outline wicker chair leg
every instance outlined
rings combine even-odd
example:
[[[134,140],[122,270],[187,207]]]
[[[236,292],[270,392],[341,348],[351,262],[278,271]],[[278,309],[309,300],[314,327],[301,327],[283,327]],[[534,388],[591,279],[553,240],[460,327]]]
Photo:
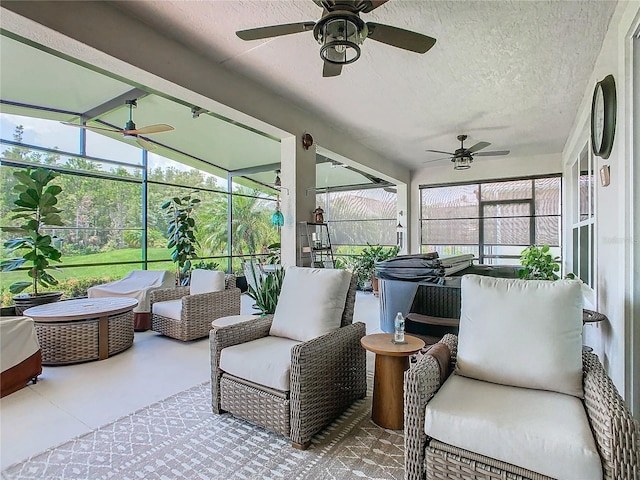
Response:
[[[311,445],[311,441],[310,440],[301,444],[300,443],[292,442],[292,447],[299,450],[307,450],[310,445]]]

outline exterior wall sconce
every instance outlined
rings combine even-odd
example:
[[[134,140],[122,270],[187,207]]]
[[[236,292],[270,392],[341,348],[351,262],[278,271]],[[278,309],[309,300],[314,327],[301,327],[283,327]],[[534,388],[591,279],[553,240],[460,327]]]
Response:
[[[304,133],[302,137],[302,144],[304,149],[307,150],[312,146],[314,141],[312,136],[308,133]]]
[[[404,241],[404,228],[400,222],[399,222],[396,228],[397,242],[397,246],[401,249],[403,249]]]

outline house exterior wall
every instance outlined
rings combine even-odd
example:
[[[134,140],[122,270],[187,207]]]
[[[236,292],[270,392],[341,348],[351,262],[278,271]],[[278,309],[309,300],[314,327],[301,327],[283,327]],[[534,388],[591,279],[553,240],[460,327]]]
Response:
[[[638,182],[639,176],[638,152],[634,150],[633,119],[632,58],[631,37],[640,27],[640,1],[622,2],[618,4],[567,142],[562,155],[564,178],[570,177],[572,161],[590,138],[590,113],[594,85],[610,73],[615,76],[617,96],[617,123],[612,153],[607,161],[597,157],[594,169],[596,175],[602,165],[610,165],[611,179],[609,187],[603,187],[596,179],[596,208],[595,261],[596,265],[595,300],[597,310],[607,315],[609,322],[585,328],[585,342],[593,345],[618,389],[632,409],[636,417],[640,416],[639,372],[632,364],[637,364],[638,336],[640,317],[638,313],[640,299],[637,294],[640,275],[638,271],[639,239],[633,235],[638,224],[639,200]],[[567,225],[569,215],[565,215],[565,239],[571,232]],[[565,240],[565,248],[571,248],[570,244]]]

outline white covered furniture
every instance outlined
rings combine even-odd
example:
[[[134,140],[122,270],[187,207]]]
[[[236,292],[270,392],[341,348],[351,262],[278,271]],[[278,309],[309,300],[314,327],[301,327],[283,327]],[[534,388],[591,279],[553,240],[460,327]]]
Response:
[[[41,351],[35,331],[33,319],[23,316],[14,316],[10,317],[0,317],[0,398],[10,394],[24,387],[31,381],[36,384],[38,374],[42,374],[42,362]]]
[[[639,429],[595,355],[581,352],[582,301],[579,281],[542,281],[507,279],[467,275],[462,278],[462,307],[459,337],[447,334],[437,345],[448,354],[448,362],[427,353],[405,373],[405,470],[407,479],[475,479],[512,478],[523,479],[630,480],[638,478]]]
[[[134,309],[134,326],[136,331],[141,331],[148,330],[150,325],[150,293],[155,290],[163,288],[169,288],[175,284],[175,275],[165,270],[133,270],[122,279],[104,284],[91,287],[86,291],[89,298],[117,297],[129,297],[138,300],[138,304]]]
[[[228,412],[290,438],[294,447],[305,449],[310,443],[311,437],[338,416],[355,400],[366,395],[366,354],[359,341],[365,334],[365,326],[362,322],[353,323],[356,281],[346,270],[289,267],[286,271],[275,314],[248,321],[217,322],[210,334],[212,377],[212,405],[214,413]]]
[[[240,314],[240,291],[236,286],[236,276],[223,273],[225,272],[200,269],[196,269],[191,272],[190,286],[169,288],[153,291],[150,296],[152,314],[151,329],[164,335],[183,341],[188,341],[208,336],[212,322],[218,318]]]

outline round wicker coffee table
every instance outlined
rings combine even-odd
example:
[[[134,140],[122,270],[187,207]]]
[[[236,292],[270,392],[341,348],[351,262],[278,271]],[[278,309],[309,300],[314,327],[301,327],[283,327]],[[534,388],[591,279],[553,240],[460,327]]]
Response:
[[[372,420],[378,425],[384,428],[399,430],[403,428],[404,412],[403,389],[404,373],[409,367],[409,356],[419,351],[425,344],[423,340],[409,335],[405,335],[406,344],[392,344],[393,334],[388,333],[369,334],[361,339],[361,345],[367,350],[376,353],[375,362],[374,385],[372,413]]]
[[[34,320],[36,332],[42,351],[42,364],[47,365],[61,365],[106,359],[131,347],[134,338],[133,309],[138,303],[136,299],[121,297],[100,298],[68,300],[37,306],[25,310],[24,315],[30,317]]]

